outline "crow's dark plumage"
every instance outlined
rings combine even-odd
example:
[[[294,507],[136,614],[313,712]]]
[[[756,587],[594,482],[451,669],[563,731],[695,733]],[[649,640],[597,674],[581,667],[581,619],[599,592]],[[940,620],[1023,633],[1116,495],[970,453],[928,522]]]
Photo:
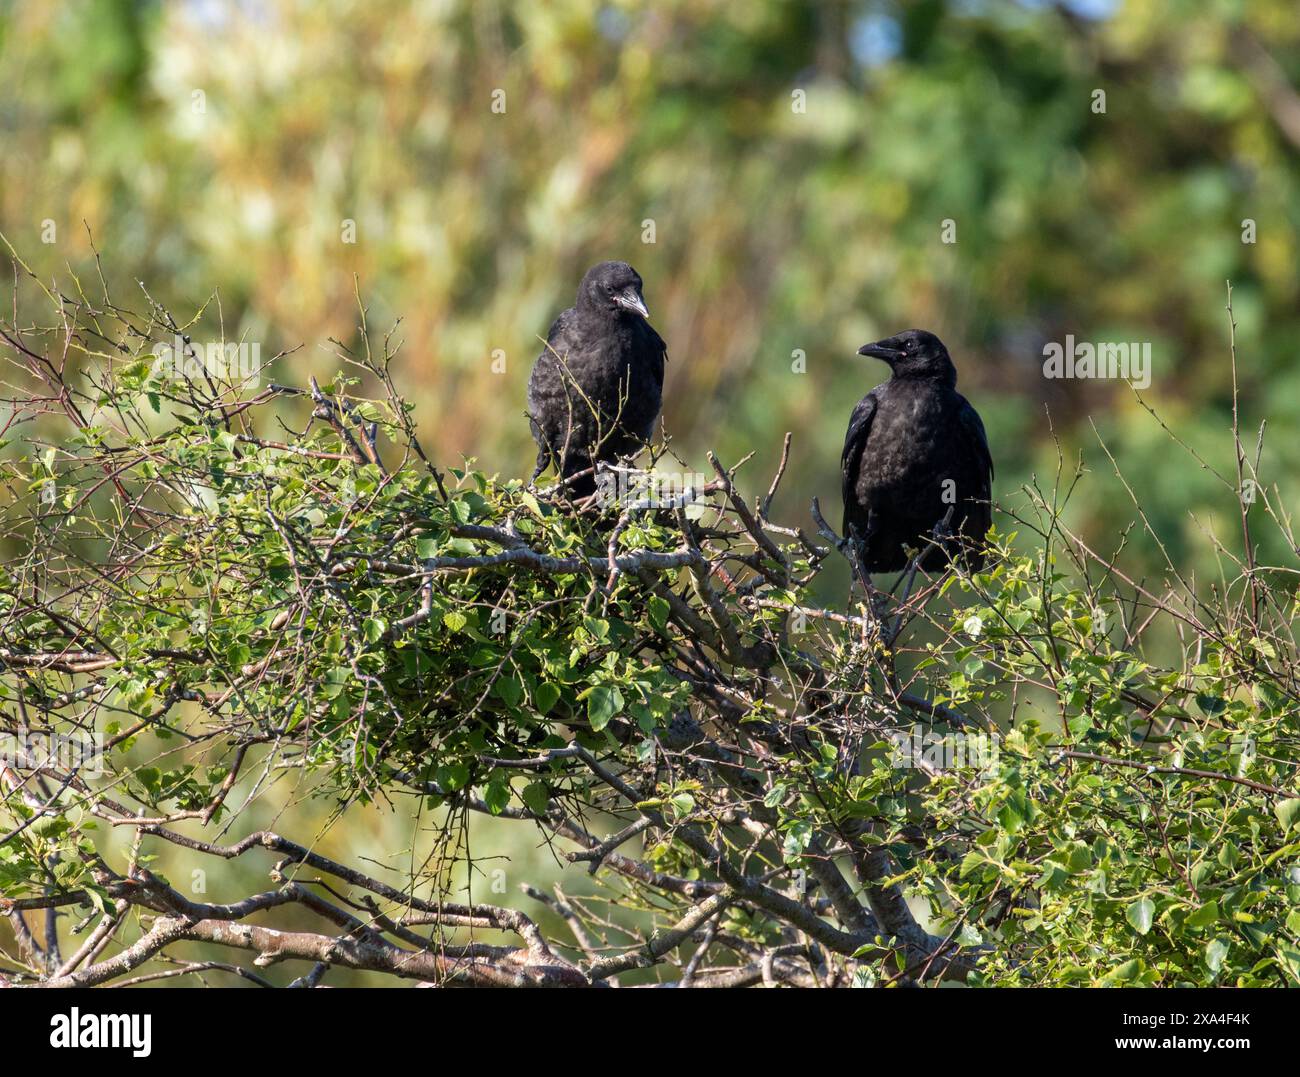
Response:
[[[967,400],[956,391],[956,371],[943,343],[930,332],[911,330],[861,348],[858,353],[884,360],[892,369],[889,380],[871,390],[853,410],[842,456],[844,529],[855,536],[862,568],[868,572],[898,571],[909,564],[906,548],[927,549],[919,564],[929,572],[943,568],[959,546],[966,563],[974,570],[983,564],[983,540],[991,522],[990,500],[993,465],[982,421]],[[926,545],[951,508],[947,538],[942,545]]]
[[[564,478],[593,467],[594,463],[632,454],[649,441],[661,407],[666,351],[665,343],[648,323],[641,277],[625,262],[603,262],[590,269],[582,280],[574,307],[564,311],[551,327],[546,347],[535,363],[528,386],[528,408],[532,432],[539,449],[534,479],[551,463]],[[571,483],[570,490],[579,497],[595,490],[595,478],[586,476]]]

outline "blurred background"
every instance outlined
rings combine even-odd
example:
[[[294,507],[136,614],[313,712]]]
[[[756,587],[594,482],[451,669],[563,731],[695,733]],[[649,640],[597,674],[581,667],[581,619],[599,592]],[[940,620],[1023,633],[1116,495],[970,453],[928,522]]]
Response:
[[[417,402],[422,438],[445,462],[472,455],[490,472],[526,475],[533,453],[523,416],[525,379],[553,317],[571,302],[583,270],[602,258],[628,259],[643,275],[654,322],[671,348],[664,421],[692,464],[710,447],[732,460],[755,449],[752,484],[765,483],[786,429],[797,439],[779,514],[806,522],[810,495],[836,502],[838,454],[851,405],[886,372],[854,352],[860,344],[914,325],[938,332],[958,362],[962,387],[985,417],[998,466],[997,497],[1008,501],[1031,471],[1055,471],[1050,428],[1101,473],[1078,490],[1071,519],[1103,542],[1134,515],[1088,423],[1110,444],[1175,560],[1196,563],[1210,548],[1203,525],[1229,535],[1238,510],[1230,493],[1177,453],[1125,384],[1043,378],[1043,344],[1064,339],[1152,343],[1151,403],[1192,447],[1231,471],[1225,279],[1234,281],[1245,430],[1273,423],[1263,479],[1272,483],[1300,466],[1300,366],[1295,362],[1300,300],[1300,26],[1293,0],[920,0],[916,3],[663,0],[652,5],[588,0],[377,3],[279,0],[0,2],[0,229],[44,278],[90,268],[92,234],[118,302],[143,303],[135,280],[182,315],[219,289],[228,335],[262,343],[263,355],[304,343],[281,378],[334,371],[325,338],[355,338],[354,274],[379,330],[402,318],[399,382]]]
[[[525,380],[547,330],[592,262],[627,259],[642,273],[653,322],[670,346],[664,418],[678,450],[700,469],[710,447],[730,462],[753,449],[748,486],[765,489],[787,429],[795,434],[793,461],[774,516],[806,525],[810,496],[837,507],[839,450],[852,404],[886,372],[854,352],[860,344],[912,326],[933,329],[951,348],[965,392],[984,416],[998,470],[994,497],[1013,505],[1022,482],[1056,472],[1055,436],[1094,471],[1077,489],[1066,517],[1105,550],[1136,514],[1098,442],[1104,439],[1176,563],[1203,571],[1213,566],[1211,532],[1231,542],[1239,525],[1236,497],[1175,445],[1123,382],[1045,379],[1043,345],[1066,340],[1151,343],[1151,383],[1141,394],[1186,444],[1226,474],[1233,472],[1226,280],[1233,281],[1243,430],[1269,422],[1261,479],[1287,496],[1300,459],[1300,258],[1300,23],[1293,0],[951,0],[818,2],[708,0],[382,3],[340,0],[53,0],[0,4],[0,230],[42,278],[93,274],[92,237],[117,302],[143,307],[137,281],[182,316],[219,290],[227,337],[259,342],[264,356],[303,343],[279,381],[333,373],[326,338],[356,339],[355,278],[377,330],[402,318],[398,384],[415,401],[422,442],[445,464],[473,456],[486,471],[527,476],[534,454],[523,415]],[[379,848],[397,849],[384,817],[357,816],[337,844],[345,852],[368,826]],[[1158,569],[1155,545],[1135,533],[1125,554],[1133,571]],[[516,860],[545,877],[548,851],[515,849]]]

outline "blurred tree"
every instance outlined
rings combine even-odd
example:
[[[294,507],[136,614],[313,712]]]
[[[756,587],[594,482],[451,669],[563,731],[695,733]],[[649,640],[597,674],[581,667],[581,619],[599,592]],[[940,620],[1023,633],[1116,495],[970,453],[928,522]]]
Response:
[[[1109,472],[1087,419],[1092,416],[1177,561],[1205,565],[1212,546],[1202,527],[1229,524],[1237,508],[1218,486],[1167,483],[1164,458],[1146,451],[1158,429],[1123,384],[1044,379],[1042,345],[1065,338],[1152,342],[1154,371],[1147,397],[1200,453],[1226,444],[1231,374],[1225,356],[1224,279],[1234,280],[1245,428],[1268,416],[1283,423],[1300,419],[1300,373],[1291,356],[1300,321],[1297,267],[1300,27],[1287,0],[1200,3],[1130,0],[785,3],[672,0],[652,6],[572,0],[550,4],[217,2],[66,2],[7,8],[0,47],[6,77],[0,227],[45,272],[89,265],[89,233],[111,256],[114,289],[133,290],[139,277],[161,301],[195,307],[218,285],[226,331],[277,346],[307,343],[300,362],[324,371],[326,337],[355,338],[354,275],[373,304],[372,321],[403,317],[404,382],[442,404],[425,438],[442,458],[473,454],[490,470],[521,474],[529,459],[522,390],[541,335],[593,260],[626,257],[643,273],[657,326],[671,345],[666,424],[689,456],[711,446],[738,456],[774,426],[798,432],[789,513],[810,493],[833,494],[838,446],[851,401],[884,373],[853,357],[859,343],[911,325],[932,328],[951,344],[966,389],[988,418],[1005,499],[1033,469],[1055,468],[1050,429]],[[1134,515],[1118,487],[1094,482],[1067,513],[1094,537],[1110,535]],[[1292,438],[1264,452],[1264,482],[1300,466],[1300,446]],[[40,245],[45,220],[56,222],[57,242]]]

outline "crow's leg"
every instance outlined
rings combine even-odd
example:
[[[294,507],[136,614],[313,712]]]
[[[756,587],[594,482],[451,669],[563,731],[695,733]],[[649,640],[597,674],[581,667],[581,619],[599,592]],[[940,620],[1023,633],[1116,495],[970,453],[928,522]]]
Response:
[[[906,581],[902,595],[897,602],[897,610],[892,628],[888,632],[886,638],[887,644],[892,645],[900,633],[903,625],[903,619],[906,605],[909,599],[914,581],[924,550],[918,550],[912,558],[909,564],[891,590],[891,595],[897,588],[899,582]]]
[[[531,491],[535,490],[538,479],[546,469],[550,461],[549,454],[543,450],[539,450],[537,456],[534,470],[528,483],[528,489]]]
[[[875,587],[870,578],[870,573],[863,560],[859,559],[859,567],[861,576],[873,614],[879,622],[883,623],[887,602],[886,596]],[[871,547],[879,529],[879,516],[874,509],[869,509],[866,531],[862,538],[860,553],[862,559]]]
[[[849,587],[849,600],[852,601],[852,592],[855,583],[861,582],[865,590],[870,591],[870,580],[863,564],[863,557],[864,543],[855,526],[850,524],[844,539],[844,552],[849,563],[851,571],[851,577]]]
[[[851,579],[849,587],[849,605],[852,605],[854,581],[861,582],[865,593],[868,619],[874,624],[877,636],[883,635],[883,624],[885,612],[885,597],[875,588],[865,564],[865,555],[870,539],[876,532],[876,514],[869,510],[865,537],[859,534],[856,528],[850,524],[845,540],[846,553],[851,569]],[[867,631],[864,623],[862,644],[867,644]]]
[[[531,433],[537,446],[537,452],[534,470],[529,480],[527,488],[530,492],[535,490],[537,481],[553,459],[553,453],[549,437],[534,416],[529,413],[528,418]]]
[[[898,601],[898,610],[893,627],[886,641],[891,645],[901,632],[906,605],[910,597],[915,578],[922,559],[926,554],[931,544],[942,544],[943,540],[951,534],[950,525],[955,506],[950,505],[943,519],[933,526],[931,540],[913,556],[907,568],[891,590],[896,590],[899,583],[905,578],[906,582],[902,596]]]
[[[948,550],[947,541],[952,538],[954,534],[951,527],[952,519],[956,508],[955,504],[950,504],[943,518],[935,524],[932,533],[934,542]]]

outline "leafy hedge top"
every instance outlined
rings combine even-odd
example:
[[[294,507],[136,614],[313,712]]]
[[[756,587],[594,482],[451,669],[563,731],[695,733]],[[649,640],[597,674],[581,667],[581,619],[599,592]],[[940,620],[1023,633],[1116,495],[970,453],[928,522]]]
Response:
[[[573,504],[562,491],[430,464],[383,355],[341,353],[378,391],[365,401],[342,374],[327,387],[235,384],[159,371],[148,348],[181,328],[168,316],[62,299],[65,331],[0,330],[31,391],[3,462],[5,535],[14,552],[0,568],[0,678],[6,734],[86,732],[99,750],[79,765],[18,753],[4,768],[0,889],[12,912],[83,903],[141,932],[143,960],[180,939],[257,949],[256,937],[223,930],[230,919],[292,900],[339,925],[288,958],[430,979],[592,983],[630,974],[729,982],[897,983],[943,976],[981,983],[1282,983],[1300,979],[1300,824],[1296,612],[1289,569],[1230,560],[1218,590],[1135,579],[1060,526],[1056,508],[1070,485],[1024,491],[1003,518],[1024,537],[992,536],[998,552],[982,574],[953,573],[838,608],[815,601],[840,542],[814,507],[807,528],[770,518],[781,474],[754,500],[717,460],[708,481],[659,505]],[[400,892],[279,835],[251,834],[233,848],[217,845],[218,824],[238,826],[249,802],[279,795],[249,776],[284,763],[311,768],[318,790],[350,801],[414,789],[446,812],[450,865],[464,860],[455,832],[476,812],[511,820],[571,846],[617,899],[609,921],[529,890],[547,908],[546,934],[514,908],[446,905],[416,892],[449,879],[412,877]],[[268,847],[367,896],[365,925],[294,878],[238,907],[203,905],[97,836],[96,822],[226,859]],[[460,949],[464,930],[515,931],[523,950]],[[100,961],[63,977],[99,983],[124,971]],[[629,949],[625,940],[638,910],[661,927]],[[188,819],[208,836],[181,839],[174,826]]]

